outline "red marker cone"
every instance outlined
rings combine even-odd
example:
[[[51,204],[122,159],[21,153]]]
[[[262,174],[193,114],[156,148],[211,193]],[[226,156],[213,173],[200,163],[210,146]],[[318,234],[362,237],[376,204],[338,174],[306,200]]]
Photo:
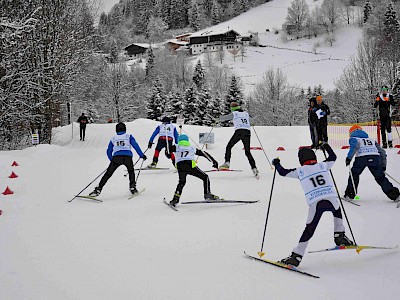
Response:
[[[19,176],[17,175],[12,171],[11,176],[10,174],[9,178],[16,178]]]
[[[14,161],[11,166],[19,166],[17,162],[15,161]]]
[[[2,210],[0,210],[0,216],[2,214]]]
[[[278,146],[277,151],[285,151],[284,147],[279,147]]]
[[[7,187],[3,193],[1,194],[6,195],[13,194],[14,193],[7,185]]]

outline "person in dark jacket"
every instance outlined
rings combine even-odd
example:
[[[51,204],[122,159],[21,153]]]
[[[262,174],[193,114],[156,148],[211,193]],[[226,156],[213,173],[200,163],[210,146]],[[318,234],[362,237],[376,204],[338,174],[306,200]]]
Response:
[[[89,195],[93,197],[97,197],[101,192],[104,186],[108,180],[119,166],[123,165],[127,168],[129,176],[129,188],[131,193],[134,194],[138,193],[135,180],[134,167],[132,159],[133,153],[132,155],[131,147],[133,147],[141,159],[146,160],[147,158],[144,154],[133,136],[127,133],[126,132],[126,125],[123,123],[118,123],[116,126],[116,134],[110,141],[108,145],[107,151],[107,155],[110,161],[110,163],[105,173],[101,179],[99,184]]]
[[[375,181],[379,184],[383,192],[392,200],[396,202],[400,200],[400,194],[399,189],[393,186],[389,181],[385,175],[387,161],[386,160],[386,152],[380,147],[378,143],[369,138],[367,133],[358,125],[353,125],[349,130],[350,137],[349,142],[350,148],[345,161],[347,167],[355,155],[355,159],[352,167],[344,197],[350,199],[354,199],[358,188],[359,180],[361,174],[367,166],[374,177]],[[354,187],[353,188],[353,182],[354,180]]]
[[[77,122],[79,123],[80,127],[80,140],[83,141],[85,140],[85,136],[86,126],[88,122],[88,118],[86,117],[84,113],[82,113],[82,115],[78,118]]]
[[[327,126],[328,126],[327,116],[330,114],[330,110],[328,106],[323,102],[321,94],[316,97],[316,104],[312,111],[315,112],[315,113],[317,117],[316,122],[316,127],[318,139],[318,145],[322,144],[324,142],[328,142]]]
[[[379,115],[381,127],[382,147],[386,149],[389,143],[389,148],[393,148],[393,139],[391,129],[391,120],[390,105],[395,106],[394,97],[388,91],[388,87],[384,85],[381,89],[381,92],[376,95],[376,100],[374,104],[375,108],[379,107]],[[386,137],[386,130],[388,134],[388,144]]]
[[[312,141],[311,148],[316,148],[318,145],[318,135],[316,126],[317,116],[314,110],[313,110],[316,105],[316,99],[317,98],[313,97],[309,99],[308,116],[308,121],[310,132],[311,139]]]

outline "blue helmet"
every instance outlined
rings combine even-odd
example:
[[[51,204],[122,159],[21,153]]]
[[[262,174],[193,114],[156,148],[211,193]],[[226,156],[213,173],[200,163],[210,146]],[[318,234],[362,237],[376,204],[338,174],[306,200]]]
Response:
[[[189,141],[189,139],[187,135],[183,134],[182,134],[180,135],[179,135],[178,139],[178,143],[182,141]]]

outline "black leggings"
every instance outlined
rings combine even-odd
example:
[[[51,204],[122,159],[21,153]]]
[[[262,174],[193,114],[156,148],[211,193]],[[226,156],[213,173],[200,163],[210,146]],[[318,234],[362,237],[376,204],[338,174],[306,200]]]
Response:
[[[256,166],[255,161],[251,153],[250,148],[250,142],[251,134],[250,130],[244,129],[237,129],[226,146],[225,159],[226,162],[230,162],[231,156],[231,150],[235,144],[241,140],[244,146],[245,152],[245,154],[247,157],[252,169],[257,167]]]
[[[178,174],[179,176],[179,180],[175,193],[181,195],[182,193],[183,187],[184,187],[186,183],[186,179],[187,175],[191,175],[196,177],[202,180],[203,182],[204,194],[206,194],[210,192],[210,185],[209,176],[200,169],[198,167],[192,168],[192,161],[181,161],[177,163]]]
[[[113,174],[118,167],[122,165],[126,166],[129,176],[130,187],[135,187],[136,183],[135,184],[135,179],[134,168],[132,158],[131,156],[114,156],[110,162],[110,163],[106,171],[106,172],[101,179],[99,185],[100,188],[103,188],[106,183]]]

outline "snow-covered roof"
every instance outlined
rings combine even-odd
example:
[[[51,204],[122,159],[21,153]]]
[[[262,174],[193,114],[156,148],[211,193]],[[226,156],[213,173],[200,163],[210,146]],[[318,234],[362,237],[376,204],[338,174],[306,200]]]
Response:
[[[200,37],[205,36],[222,35],[232,31],[238,35],[240,35],[238,32],[232,29],[220,30],[213,30],[207,29],[209,30],[204,30],[194,33],[189,37]]]
[[[167,43],[171,43],[179,45],[184,46],[190,43],[186,41],[182,41],[177,39],[171,39],[167,41]]]

